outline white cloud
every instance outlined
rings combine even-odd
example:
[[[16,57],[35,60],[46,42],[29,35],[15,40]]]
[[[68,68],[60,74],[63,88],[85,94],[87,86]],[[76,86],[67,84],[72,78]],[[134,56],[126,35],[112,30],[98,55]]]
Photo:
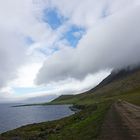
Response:
[[[35,87],[34,82],[35,77],[36,79],[36,74],[37,74],[42,65],[42,63],[33,63],[25,65],[19,69],[17,73],[18,73],[17,78],[12,83],[13,86],[20,87]]]
[[[66,80],[57,82],[51,83],[54,88],[54,89],[49,92],[52,93],[50,92],[54,93],[58,95],[65,94],[74,94],[83,92],[88,90],[94,87],[101,81],[110,74],[110,70],[103,70],[105,71],[100,71],[94,74],[90,74],[86,76],[83,80],[78,80],[71,78],[67,78]]]
[[[20,95],[13,93],[13,98],[14,96],[16,100],[21,100],[25,102],[27,101],[32,102],[30,101],[34,102],[36,101],[41,102],[46,100],[47,101],[51,100],[55,98],[60,95],[65,94],[75,94],[86,91],[95,86],[102,80],[107,76],[110,74],[110,70],[106,70],[93,74],[95,75],[89,75],[84,79],[81,81],[70,78],[69,78],[64,81],[50,83],[45,87],[49,89],[47,90],[41,91],[31,92],[24,94]],[[7,92],[12,89],[6,89],[3,91]],[[42,86],[42,90],[44,87],[45,86]]]
[[[17,37],[17,34],[12,33],[6,30],[7,29],[3,30],[0,26],[0,57],[0,67],[1,65],[0,72],[0,87],[2,87],[6,85],[8,81],[16,77],[16,69],[24,62],[25,58],[25,48],[24,48],[22,43],[23,43],[20,37]]]
[[[95,73],[99,70],[102,70],[107,68],[112,69],[112,68],[116,69],[125,67],[126,66],[135,64],[139,63],[140,59],[140,39],[139,41],[140,31],[139,27],[140,23],[140,19],[138,18],[140,15],[140,6],[136,6],[131,8],[127,8],[127,9],[110,16],[98,24],[96,28],[91,29],[81,40],[77,48],[75,49],[70,48],[64,49],[54,54],[47,59],[40,71],[37,78],[37,83],[39,84],[48,83],[52,81],[58,81],[67,79],[68,77],[72,78],[81,79],[85,77],[89,74]]]
[[[26,83],[30,84],[34,82],[30,80],[35,77],[35,71],[37,71],[37,69],[34,64],[30,64],[34,62],[32,61],[31,61],[31,57],[33,58],[32,59],[35,59],[35,56],[31,56],[31,55],[32,54],[28,54],[29,50],[28,50],[30,46],[29,47],[26,43],[25,45],[25,38],[23,37],[28,37],[28,36],[32,38],[36,41],[41,40],[40,38],[42,33],[47,29],[43,25],[43,23],[40,23],[36,18],[34,10],[36,10],[35,4],[34,4],[32,0],[18,1],[20,0],[15,0],[11,1],[7,0],[4,1],[0,1],[0,53],[0,80],[0,95],[5,97],[4,99],[0,98],[3,100],[7,97],[8,98],[12,98],[11,93],[13,96],[12,85],[14,84],[10,84],[14,79],[18,78],[17,81],[22,83],[23,84],[24,84],[26,80]],[[29,64],[33,65],[32,68],[35,67],[36,69],[32,73],[30,66],[27,68],[27,64],[28,66]],[[11,90],[5,91],[2,90],[7,88]],[[21,83],[17,83],[18,86]],[[27,74],[27,69],[28,69],[28,73]],[[38,34],[41,33],[40,35]]]
[[[61,12],[64,16],[69,17],[70,21],[74,24],[88,27],[95,27],[96,24],[98,24],[98,20],[99,20],[102,18],[103,12],[107,12],[110,15],[118,12],[128,7],[130,7],[134,5],[140,4],[140,1],[138,0],[112,0],[100,0],[102,1],[96,0],[71,0],[69,3],[65,0],[51,0],[50,2],[49,0],[51,7],[56,6]],[[47,2],[49,1],[47,0],[46,0]]]

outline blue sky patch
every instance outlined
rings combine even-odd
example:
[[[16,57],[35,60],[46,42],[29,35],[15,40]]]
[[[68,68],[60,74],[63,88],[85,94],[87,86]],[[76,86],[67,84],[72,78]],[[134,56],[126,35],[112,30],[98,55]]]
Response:
[[[30,87],[17,87],[13,88],[14,92],[22,95],[22,94],[26,94],[34,92],[42,92],[47,91],[51,89],[50,87],[32,87],[34,88]]]
[[[56,29],[58,28],[65,22],[66,18],[60,14],[58,10],[55,8],[47,8],[49,9],[45,9],[43,12],[43,21],[49,24],[51,28],[55,30]]]
[[[31,37],[27,37],[26,36],[25,41],[27,45],[31,45],[35,42],[34,41]]]
[[[74,25],[72,26],[68,29],[66,33],[64,33],[63,39],[66,39],[72,47],[76,47],[79,41],[82,37],[85,32],[85,29]]]
[[[53,46],[54,47],[48,48],[46,47],[40,48],[37,50],[43,54],[43,55],[48,56],[59,50],[58,48]]]
[[[108,5],[105,5],[103,9],[101,14],[101,18],[104,18],[108,16],[109,14],[109,9]]]

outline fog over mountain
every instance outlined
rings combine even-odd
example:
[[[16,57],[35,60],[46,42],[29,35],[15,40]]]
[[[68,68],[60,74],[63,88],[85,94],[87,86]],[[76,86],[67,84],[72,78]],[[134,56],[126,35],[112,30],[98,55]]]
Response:
[[[37,79],[37,84],[47,83],[51,81],[56,81],[63,80],[69,77],[75,78],[77,79],[81,79],[85,78],[88,74],[90,74],[100,71],[98,70],[111,69],[118,69],[133,65],[140,63],[140,38],[139,40],[140,34],[140,28],[138,28],[140,24],[140,19],[138,18],[140,14],[140,5],[135,7],[129,8],[124,10],[108,17],[96,27],[90,30],[80,41],[76,49],[70,48],[64,49],[56,53],[48,58],[40,70]]]

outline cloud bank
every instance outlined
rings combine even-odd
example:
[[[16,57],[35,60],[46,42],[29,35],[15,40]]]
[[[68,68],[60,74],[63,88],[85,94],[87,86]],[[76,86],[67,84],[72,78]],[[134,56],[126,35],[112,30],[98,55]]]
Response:
[[[23,63],[25,59],[25,49],[22,43],[22,39],[15,37],[18,36],[14,34],[0,28],[0,68],[0,88],[1,88],[7,85],[8,82],[16,77],[17,69]]]
[[[81,39],[76,49],[70,48],[66,48],[48,57],[39,72],[36,80],[37,84],[42,84],[57,81],[64,80],[68,78],[72,78],[81,80],[81,79],[85,78],[88,74],[92,74],[100,70],[109,69],[117,69],[125,67],[129,65],[133,65],[139,63],[140,63],[140,38],[139,40],[140,34],[140,27],[139,29],[140,21],[139,17],[140,15],[140,6],[133,6],[135,7],[128,8],[119,12],[115,14],[111,15],[104,20],[99,23],[99,25],[94,28],[89,30],[85,36]]]

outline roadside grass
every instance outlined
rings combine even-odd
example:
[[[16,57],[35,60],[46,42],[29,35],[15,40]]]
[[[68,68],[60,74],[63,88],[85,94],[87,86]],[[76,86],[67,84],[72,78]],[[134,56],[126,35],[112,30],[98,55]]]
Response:
[[[100,132],[101,127],[106,113],[112,102],[110,101],[106,102],[102,102],[94,105],[88,106],[87,105],[86,110],[81,111],[80,114],[82,115],[77,115],[77,117],[74,116],[75,119],[79,118],[80,120],[76,122],[73,119],[70,124],[65,126],[60,132],[61,133],[52,134],[47,138],[50,140],[82,140],[91,140],[96,139]],[[86,112],[87,113],[82,113],[82,112]],[[96,105],[97,107],[97,108],[95,107]],[[80,118],[78,117],[80,116]]]
[[[124,100],[133,104],[140,106],[140,88],[127,92],[122,93],[119,95],[109,97],[107,96],[103,98],[106,100],[110,100],[108,99],[116,101],[119,99]]]
[[[140,106],[140,89],[139,89],[135,90],[135,91],[131,93],[131,92],[127,94],[123,95],[120,95],[120,97],[121,99],[136,105]]]

